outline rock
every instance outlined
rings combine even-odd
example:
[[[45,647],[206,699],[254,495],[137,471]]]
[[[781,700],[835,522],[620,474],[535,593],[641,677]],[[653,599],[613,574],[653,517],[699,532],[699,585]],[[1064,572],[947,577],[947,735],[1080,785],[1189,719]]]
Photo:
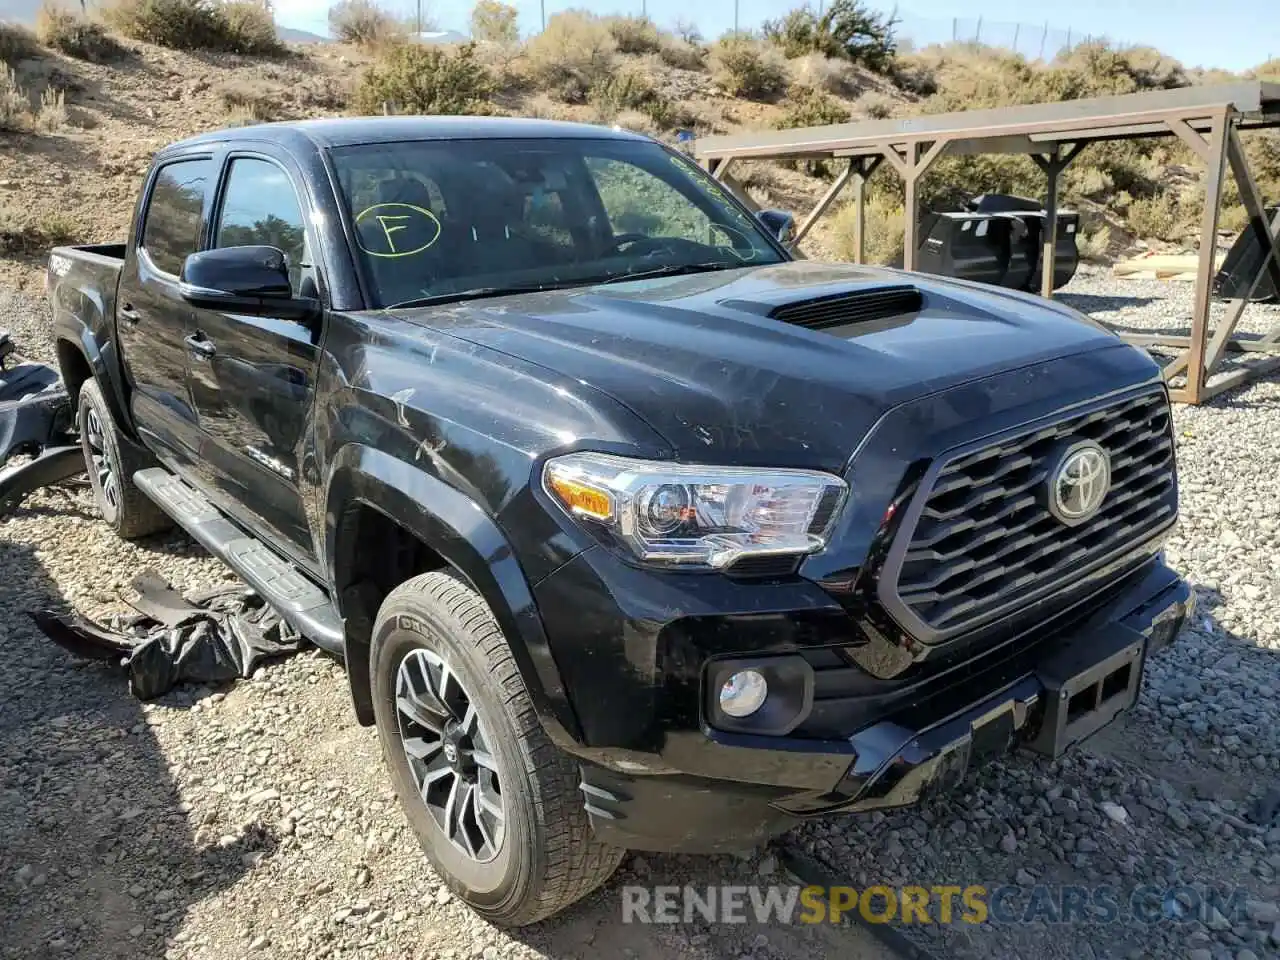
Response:
[[[1280,922],[1280,906],[1272,902],[1249,899],[1245,904],[1245,912],[1249,919],[1256,923],[1269,924]]]
[[[249,947],[250,951],[260,951],[265,949],[271,945],[271,940],[265,936],[258,936],[250,943]]]
[[[451,893],[448,888],[442,885],[436,890],[434,898],[436,904],[441,905],[448,903],[451,898]]]
[[[1034,886],[1036,882],[1036,878],[1028,871],[1024,868],[1019,868],[1015,876],[1015,881],[1018,885],[1026,887]]]
[[[777,869],[777,860],[773,855],[768,855],[761,859],[757,872],[759,876],[769,877],[774,875]]]
[[[18,869],[15,874],[15,879],[17,883],[24,886],[30,883],[36,874],[35,868],[31,865],[27,864]]]
[[[1100,804],[1101,811],[1112,821],[1119,824],[1127,824],[1129,817],[1128,811],[1121,805],[1111,802],[1104,802]]]
[[[248,803],[255,806],[263,804],[267,802],[279,799],[280,795],[278,790],[272,788],[268,788],[259,791],[249,796]]]
[[[1018,845],[1017,839],[1015,835],[1012,831],[1007,831],[1001,838],[999,842],[999,847],[1004,853],[1009,854],[1016,852]]]
[[[1190,820],[1188,815],[1181,807],[1171,806],[1168,811],[1168,816],[1171,822],[1180,830],[1187,830],[1190,826]]]

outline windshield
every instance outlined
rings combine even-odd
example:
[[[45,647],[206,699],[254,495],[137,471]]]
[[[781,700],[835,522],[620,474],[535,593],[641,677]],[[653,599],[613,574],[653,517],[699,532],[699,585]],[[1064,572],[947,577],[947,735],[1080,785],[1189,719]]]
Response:
[[[356,235],[358,253],[376,306],[589,284],[653,275],[777,263],[784,259],[754,219],[728,198],[719,185],[696,165],[654,143],[622,140],[561,139],[426,141],[358,145],[333,150],[333,162]]]

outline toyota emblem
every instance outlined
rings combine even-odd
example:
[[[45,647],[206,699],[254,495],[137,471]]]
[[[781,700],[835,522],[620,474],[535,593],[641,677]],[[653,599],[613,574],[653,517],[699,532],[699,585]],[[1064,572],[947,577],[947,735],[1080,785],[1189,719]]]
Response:
[[[1048,501],[1050,512],[1064,524],[1075,525],[1093,516],[1100,508],[1110,488],[1111,472],[1109,455],[1100,445],[1092,441],[1086,441],[1068,447],[1059,459],[1048,480]]]

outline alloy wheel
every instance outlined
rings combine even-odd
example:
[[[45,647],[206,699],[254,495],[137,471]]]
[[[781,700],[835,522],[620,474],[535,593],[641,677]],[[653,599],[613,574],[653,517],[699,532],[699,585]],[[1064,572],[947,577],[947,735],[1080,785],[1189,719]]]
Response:
[[[489,736],[478,714],[475,702],[449,664],[435,652],[417,648],[403,659],[397,671],[396,706],[401,742],[421,799],[444,834],[457,849],[478,863],[492,860],[501,849],[505,832],[505,815],[501,787]]]
[[[93,471],[104,501],[114,510],[118,510],[120,503],[120,490],[117,472],[106,443],[104,431],[100,418],[93,408],[89,406],[85,415],[85,432],[91,456]]]

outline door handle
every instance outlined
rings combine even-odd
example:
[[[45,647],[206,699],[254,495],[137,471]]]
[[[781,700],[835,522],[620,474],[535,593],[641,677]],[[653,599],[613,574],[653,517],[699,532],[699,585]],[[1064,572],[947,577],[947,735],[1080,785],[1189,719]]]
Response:
[[[184,341],[192,353],[199,358],[206,359],[213,357],[216,353],[216,345],[202,334],[197,333],[193,335],[186,337]]]
[[[137,325],[142,319],[140,314],[133,308],[132,304],[124,304],[118,311],[118,317],[131,325]]]

